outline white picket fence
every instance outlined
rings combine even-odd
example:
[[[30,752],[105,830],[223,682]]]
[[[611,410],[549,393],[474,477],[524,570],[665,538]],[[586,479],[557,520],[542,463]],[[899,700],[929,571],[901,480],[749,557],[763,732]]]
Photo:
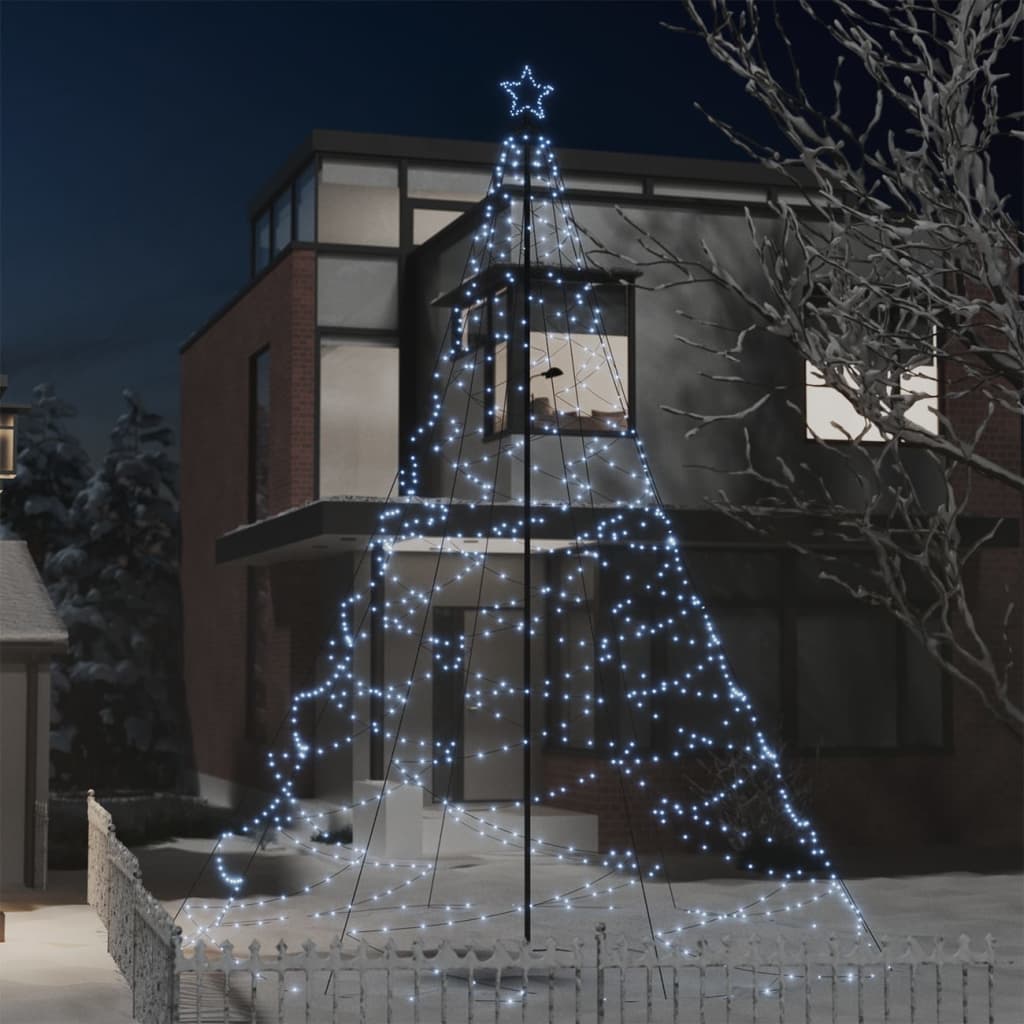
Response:
[[[866,1024],[996,1024],[996,960],[991,940],[978,952],[964,936],[950,949],[940,941],[925,950],[916,941],[845,944],[833,939],[816,944],[760,943],[756,937],[695,942],[690,946],[611,940],[600,924],[592,938],[564,945],[501,941],[484,950],[442,941],[434,950],[414,941],[410,948],[362,943],[345,951],[337,938],[326,950],[309,941],[292,951],[283,942],[266,954],[255,941],[242,953],[229,942],[182,950],[180,931],[166,912],[143,887],[136,858],[117,840],[111,818],[89,793],[89,900],[108,929],[108,948],[133,990],[134,1017],[142,1024],[258,1024],[434,1024],[511,1024],[634,1024]]]

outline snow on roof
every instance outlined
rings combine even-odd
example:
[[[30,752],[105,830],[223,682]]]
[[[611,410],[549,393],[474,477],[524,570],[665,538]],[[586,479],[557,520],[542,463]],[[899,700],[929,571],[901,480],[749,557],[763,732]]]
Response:
[[[0,539],[0,644],[34,644],[64,647],[67,642],[67,632],[56,611],[32,560],[26,542],[10,539]]]

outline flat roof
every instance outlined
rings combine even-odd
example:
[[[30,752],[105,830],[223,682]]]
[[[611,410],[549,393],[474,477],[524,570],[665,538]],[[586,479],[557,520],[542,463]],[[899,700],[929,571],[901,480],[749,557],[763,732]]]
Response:
[[[249,205],[250,218],[261,209],[318,153],[352,156],[369,159],[409,159],[438,164],[463,164],[492,167],[501,141],[498,137],[489,142],[413,136],[322,130],[314,130],[292,153]],[[597,150],[570,149],[555,146],[562,171],[617,175],[627,177],[648,176],[712,185],[735,184],[770,186],[792,185],[791,179],[751,161],[733,161]]]
[[[487,504],[479,501],[414,498],[333,497],[315,500],[250,524],[243,524],[216,539],[215,562],[258,565],[331,556],[364,549],[371,538],[380,535],[385,516],[394,516],[397,535],[399,523],[416,536],[456,538],[469,537],[516,538],[521,530],[522,504]],[[780,523],[777,538],[758,538],[718,510],[666,506],[661,509],[684,550],[688,547],[783,548],[794,541],[811,548],[834,548],[842,540],[833,523],[810,517],[787,519]],[[611,513],[634,526],[650,516],[650,510],[620,506],[575,506],[568,523],[558,504],[534,504],[532,535],[540,543],[570,540],[591,541],[596,529]],[[970,517],[960,522],[963,535],[978,538],[995,529],[985,546],[1014,548],[1020,542],[1017,520]]]

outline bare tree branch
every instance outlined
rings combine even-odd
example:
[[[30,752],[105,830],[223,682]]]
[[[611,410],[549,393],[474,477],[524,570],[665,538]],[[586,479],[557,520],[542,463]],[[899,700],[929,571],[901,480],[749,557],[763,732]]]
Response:
[[[999,527],[965,538],[973,485],[981,478],[1007,495],[1024,496],[1023,468],[992,437],[1020,435],[1024,418],[1024,312],[1018,291],[1024,259],[1022,239],[992,176],[991,144],[1000,138],[1024,139],[999,110],[1000,59],[1021,43],[1024,4],[955,0],[799,0],[800,9],[845,55],[829,102],[810,95],[784,18],[762,19],[762,3],[683,0],[688,25],[666,27],[698,37],[773,120],[790,154],[746,136],[711,113],[704,113],[742,151],[778,173],[786,186],[769,195],[770,222],[746,212],[747,232],[758,262],[757,280],[743,278],[703,240],[698,258],[687,258],[621,210],[636,242],[630,261],[640,269],[672,274],[659,288],[712,284],[747,315],[741,325],[712,322],[680,310],[695,328],[678,339],[706,359],[717,356],[728,370],[703,376],[731,387],[758,382],[745,374],[751,339],[782,338],[812,375],[808,383],[848,402],[843,423],[808,424],[808,438],[835,472],[829,484],[809,465],[758,452],[750,439],[768,403],[795,404],[775,383],[726,414],[665,407],[693,421],[685,436],[709,429],[743,429],[745,461],[741,468],[701,467],[756,484],[759,500],[739,503],[724,489],[711,502],[747,529],[772,536],[789,517],[807,520],[870,556],[871,571],[853,576],[839,558],[821,575],[900,621],[953,678],[1020,737],[1024,732],[1021,692],[1019,601],[1007,592],[999,629],[983,622],[965,575]],[[854,88],[872,90],[871,113],[862,124],[851,123],[844,100],[847,72],[855,73]],[[773,67],[766,56],[765,31],[781,39],[783,58]],[[735,343],[716,347],[699,328],[733,336]],[[596,253],[614,254],[591,236]]]

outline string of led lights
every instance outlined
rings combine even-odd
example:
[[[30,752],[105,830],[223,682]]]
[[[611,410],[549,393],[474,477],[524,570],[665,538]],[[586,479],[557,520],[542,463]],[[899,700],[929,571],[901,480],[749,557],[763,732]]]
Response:
[[[659,938],[717,922],[794,913],[832,895],[851,909],[859,932],[863,918],[836,875],[809,820],[798,813],[785,787],[779,760],[758,725],[750,699],[734,680],[713,622],[687,576],[679,544],[654,483],[597,292],[617,283],[612,275],[590,273],[550,142],[535,131],[549,87],[538,85],[528,67],[517,83],[503,83],[525,121],[504,141],[440,348],[429,415],[413,436],[410,461],[398,475],[405,498],[389,500],[376,534],[357,567],[351,595],[340,603],[340,636],[329,641],[330,678],[293,698],[289,714],[290,746],[268,752],[268,766],[279,791],[244,830],[263,841],[271,834],[333,867],[323,878],[275,897],[243,898],[246,870],[231,872],[219,840],[214,862],[230,894],[221,907],[186,902],[184,912],[200,936],[225,928],[256,927],[296,916],[343,919],[341,935],[356,935],[352,914],[415,914],[420,920],[373,923],[358,934],[444,927],[524,913],[524,904],[489,909],[432,902],[445,824],[461,825],[500,851],[511,849],[597,874],[541,899],[527,898],[531,908],[583,909],[599,898],[598,880],[620,878],[604,894],[644,887],[631,789],[645,797],[657,788],[662,768],[705,750],[729,749],[748,758],[743,771],[714,794],[694,801],[666,791],[646,800],[656,836],[702,852],[716,852],[740,869],[776,876],[776,868],[734,857],[739,841],[755,838],[722,820],[727,803],[765,771],[776,782],[780,814],[805,854],[768,892],[729,910],[674,907],[697,920],[652,930]],[[617,859],[528,836],[450,796],[457,767],[515,755],[522,762],[538,737],[552,749],[577,747],[581,745],[601,763],[557,784],[533,788],[514,804],[525,813],[543,800],[565,805],[599,784],[607,769],[618,781],[632,852]],[[509,710],[530,688],[485,668],[472,671],[475,656],[528,629],[516,613],[533,598],[543,610],[528,625],[530,639],[549,631],[558,647],[581,652],[578,659],[563,655],[554,679],[547,670],[540,690],[549,713],[544,727],[533,732]],[[295,794],[295,780],[313,757],[358,748],[371,734],[392,743],[378,796],[322,810],[306,809]],[[369,853],[379,813],[390,794],[411,784],[443,808],[433,857],[386,868]],[[452,736],[404,735],[409,709],[431,699],[437,672],[464,670],[462,707],[522,735],[470,751]],[[555,549],[558,580],[529,585],[505,568],[498,542],[519,543],[524,561],[544,546],[521,543],[528,523],[547,526],[559,517],[568,525]],[[467,581],[477,586],[472,628],[463,630],[449,662],[440,660],[445,639],[430,631],[428,614]],[[297,834],[368,806],[374,805],[367,849],[322,847]],[[393,638],[386,669],[410,643],[412,665],[379,683],[362,671],[368,619],[377,601],[383,633]],[[252,909],[312,898],[343,876],[354,876],[350,897],[327,907],[250,917]],[[433,553],[433,573],[426,587],[400,575],[403,555],[418,542]],[[451,510],[460,506],[490,511],[487,529],[470,538],[451,528]],[[302,734],[300,709],[308,702],[319,704],[312,736],[336,712],[347,731],[319,740]],[[410,890],[430,877],[426,901],[381,905],[400,890]],[[418,498],[426,468],[442,482],[430,490],[448,499]],[[523,505],[521,491],[526,476],[542,487],[538,501]],[[630,665],[629,644],[647,645],[647,668]],[[539,378],[550,384],[550,397],[534,398],[530,382]],[[426,774],[447,767],[443,791],[427,783]],[[361,885],[385,869],[396,873],[395,882]],[[664,855],[646,877],[668,879]],[[666,722],[659,747],[650,739],[654,720]],[[574,637],[569,618],[583,616],[584,637]],[[794,884],[808,884],[810,895],[793,897],[786,891]],[[376,546],[385,553],[378,572],[368,554]],[[604,587],[612,598],[598,615],[594,608]],[[673,652],[655,666],[654,644]],[[527,463],[528,436],[539,455]],[[198,920],[198,911],[215,913],[212,923]],[[527,409],[518,423],[516,401]]]

